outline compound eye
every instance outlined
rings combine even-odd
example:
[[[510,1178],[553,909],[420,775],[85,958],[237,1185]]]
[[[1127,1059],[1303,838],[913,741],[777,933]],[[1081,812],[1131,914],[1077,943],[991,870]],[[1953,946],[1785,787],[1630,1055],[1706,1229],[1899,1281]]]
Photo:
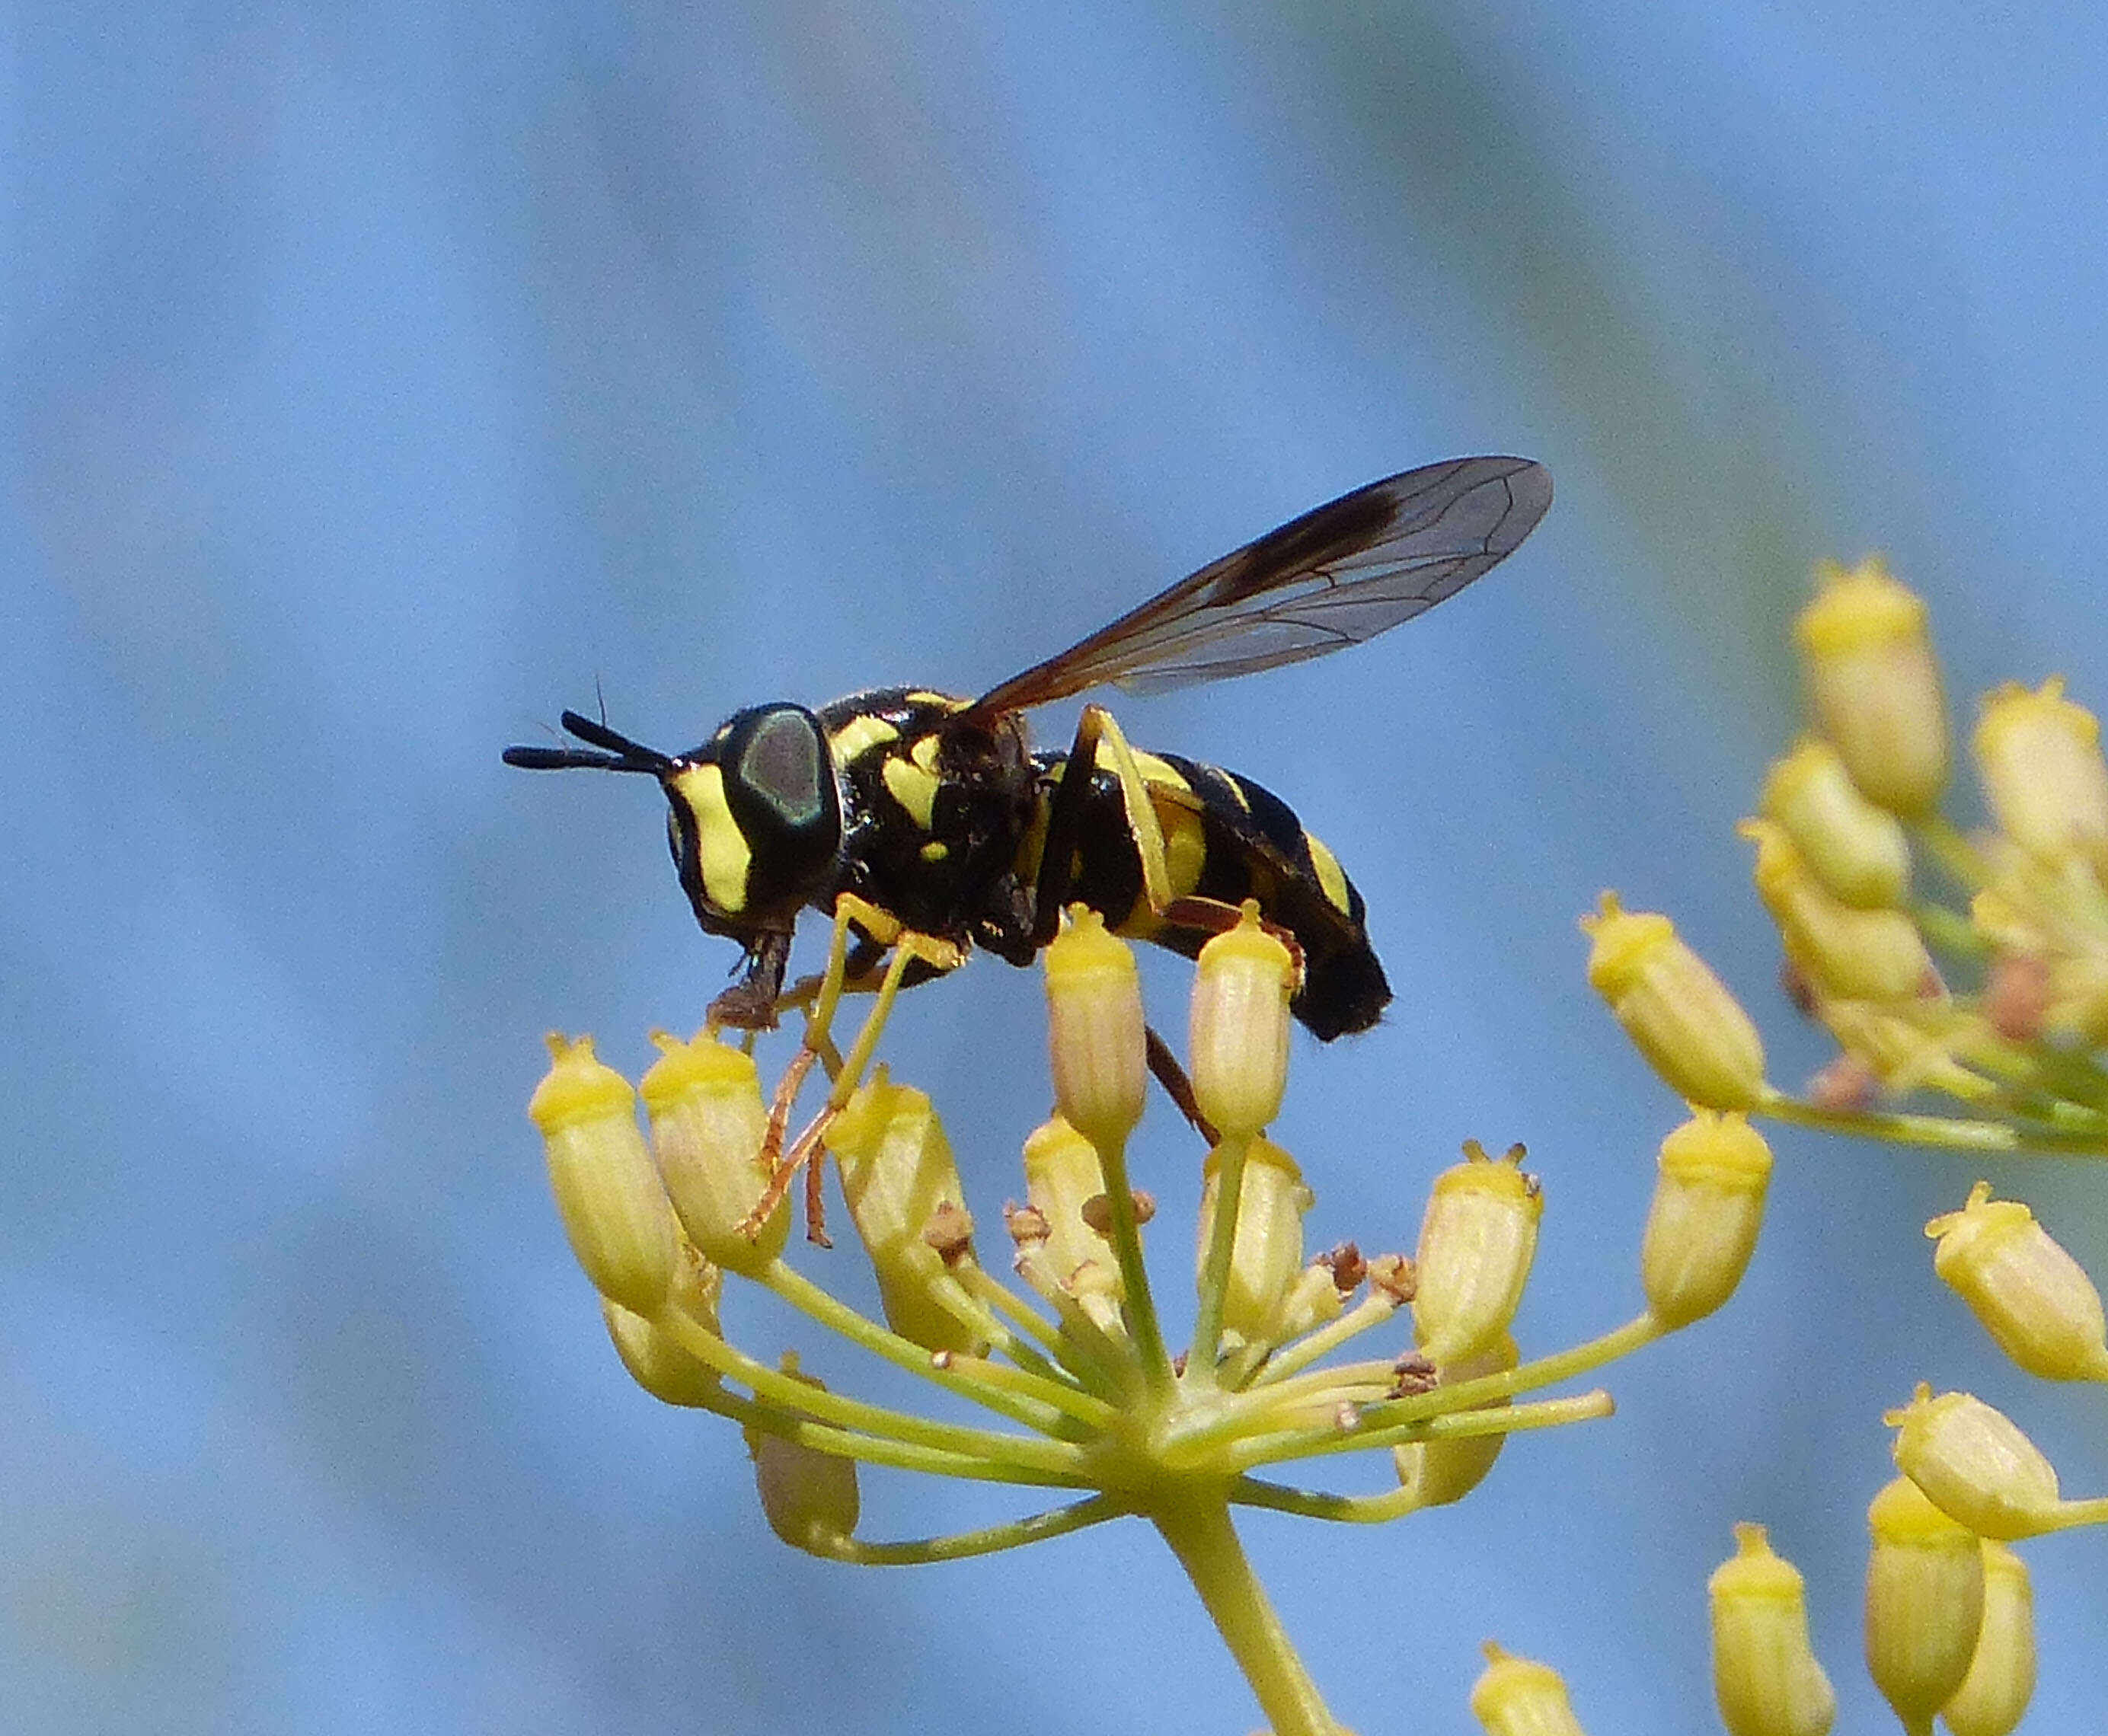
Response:
[[[722,734],[717,750],[728,809],[752,856],[750,885],[800,902],[833,868],[842,840],[840,799],[831,752],[818,717],[802,707],[784,704],[756,708],[735,717]]]

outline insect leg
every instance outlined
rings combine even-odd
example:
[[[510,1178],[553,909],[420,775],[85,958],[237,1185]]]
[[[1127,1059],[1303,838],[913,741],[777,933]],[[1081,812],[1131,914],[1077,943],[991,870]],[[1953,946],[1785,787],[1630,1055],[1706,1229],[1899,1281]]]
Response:
[[[755,1239],[781,1202],[799,1166],[783,1157],[783,1144],[797,1095],[816,1062],[836,1055],[829,1028],[841,994],[850,950],[852,924],[867,922],[897,929],[898,924],[862,900],[846,894],[837,900],[827,966],[807,1010],[806,1026],[800,1047],[777,1085],[759,1160],[768,1169],[769,1179],[759,1199],[737,1229],[750,1240]],[[809,1216],[808,1237],[825,1245],[827,1239],[820,1225]]]
[[[755,1237],[781,1202],[801,1167],[808,1168],[807,1238],[822,1246],[830,1245],[823,1226],[819,1178],[825,1133],[863,1080],[908,967],[918,960],[939,971],[950,971],[964,961],[962,950],[954,943],[904,929],[898,920],[861,898],[847,893],[838,898],[828,962],[800,1049],[778,1089],[761,1156],[770,1166],[770,1179],[759,1203],[740,1228]],[[845,987],[851,955],[851,924],[864,930],[872,941],[893,949],[874,1002],[845,1060],[836,1055],[829,1030]],[[792,1104],[815,1059],[826,1059],[834,1081],[826,1104],[786,1152],[781,1146]]]
[[[1085,705],[1050,811],[1034,897],[1034,941],[1042,947],[1053,938],[1070,890],[1073,857],[1101,749],[1119,785],[1125,820],[1140,860],[1144,894],[1152,911],[1161,917],[1173,902],[1163,831],[1140,766],[1118,724],[1101,706]]]
[[[1034,898],[1034,942],[1043,947],[1058,931],[1060,914],[1068,897],[1077,842],[1084,816],[1087,794],[1101,752],[1120,791],[1124,819],[1140,866],[1142,895],[1153,917],[1170,926],[1215,933],[1235,928],[1241,914],[1236,906],[1213,898],[1178,895],[1173,883],[1169,852],[1148,780],[1116,722],[1101,706],[1086,705],[1049,812]],[[1132,933],[1133,911],[1115,920],[1120,933]]]
[[[1153,1026],[1146,1026],[1146,1060],[1150,1071],[1179,1111],[1211,1148],[1220,1142],[1219,1132],[1200,1112],[1191,1082],[1166,1041]]]

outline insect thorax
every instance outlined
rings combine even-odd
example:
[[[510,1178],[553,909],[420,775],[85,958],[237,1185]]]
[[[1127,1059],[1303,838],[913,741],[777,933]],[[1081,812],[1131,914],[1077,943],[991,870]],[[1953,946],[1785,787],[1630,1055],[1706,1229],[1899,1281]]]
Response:
[[[1017,963],[1032,956],[1030,893],[1018,875],[1019,856],[1038,809],[1037,776],[1022,721],[1014,714],[998,715],[985,724],[962,721],[970,702],[923,689],[887,687],[850,695],[820,708],[842,793],[845,825],[839,891],[854,892],[919,932],[953,940],[975,942]]]

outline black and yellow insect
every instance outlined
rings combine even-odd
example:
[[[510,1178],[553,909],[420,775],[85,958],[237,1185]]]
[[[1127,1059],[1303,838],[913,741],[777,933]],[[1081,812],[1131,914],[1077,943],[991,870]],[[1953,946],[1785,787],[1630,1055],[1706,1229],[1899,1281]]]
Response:
[[[900,947],[886,991],[947,970],[976,945],[1021,965],[1052,940],[1065,903],[1081,900],[1116,930],[1192,954],[1217,924],[1209,916],[1249,898],[1300,945],[1305,974],[1293,1012],[1323,1040],[1372,1026],[1391,996],[1365,929],[1363,899],[1331,852],[1277,797],[1234,772],[1131,749],[1103,709],[1088,705],[1068,752],[1031,752],[1022,712],[1102,684],[1147,692],[1268,669],[1363,641],[1449,597],[1515,550],[1551,504],[1549,473],[1525,459],[1480,456],[1426,466],[1357,489],[1203,568],[1092,635],[970,701],[917,687],[873,689],[813,709],[781,702],[743,709],[689,753],[663,754],[574,712],[561,723],[585,748],[512,747],[506,762],[529,769],[592,768],[652,775],[669,800],[669,839],[682,886],[703,929],[739,941],[746,953],[742,979],[712,1003],[713,1023],[754,1029],[776,1022],[796,919],[809,906],[836,916],[831,990],[867,978],[887,947]]]

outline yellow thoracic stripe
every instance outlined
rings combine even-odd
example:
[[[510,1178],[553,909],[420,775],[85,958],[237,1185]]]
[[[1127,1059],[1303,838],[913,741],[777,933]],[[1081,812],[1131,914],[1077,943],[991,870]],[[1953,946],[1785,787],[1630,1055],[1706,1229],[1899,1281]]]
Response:
[[[868,713],[853,717],[829,737],[829,744],[837,765],[845,766],[855,761],[872,747],[892,742],[899,738],[899,728],[885,718]]]
[[[703,889],[710,906],[723,915],[736,916],[745,908],[752,855],[750,847],[732,815],[726,798],[721,768],[714,763],[688,767],[676,776],[672,784],[694,820]]]
[[[926,830],[932,825],[935,804],[940,785],[939,776],[908,759],[896,756],[887,758],[882,771],[886,789],[918,826]]]
[[[1351,900],[1348,880],[1336,857],[1319,839],[1305,830],[1304,839],[1319,887],[1328,902],[1344,915],[1351,915]]]

